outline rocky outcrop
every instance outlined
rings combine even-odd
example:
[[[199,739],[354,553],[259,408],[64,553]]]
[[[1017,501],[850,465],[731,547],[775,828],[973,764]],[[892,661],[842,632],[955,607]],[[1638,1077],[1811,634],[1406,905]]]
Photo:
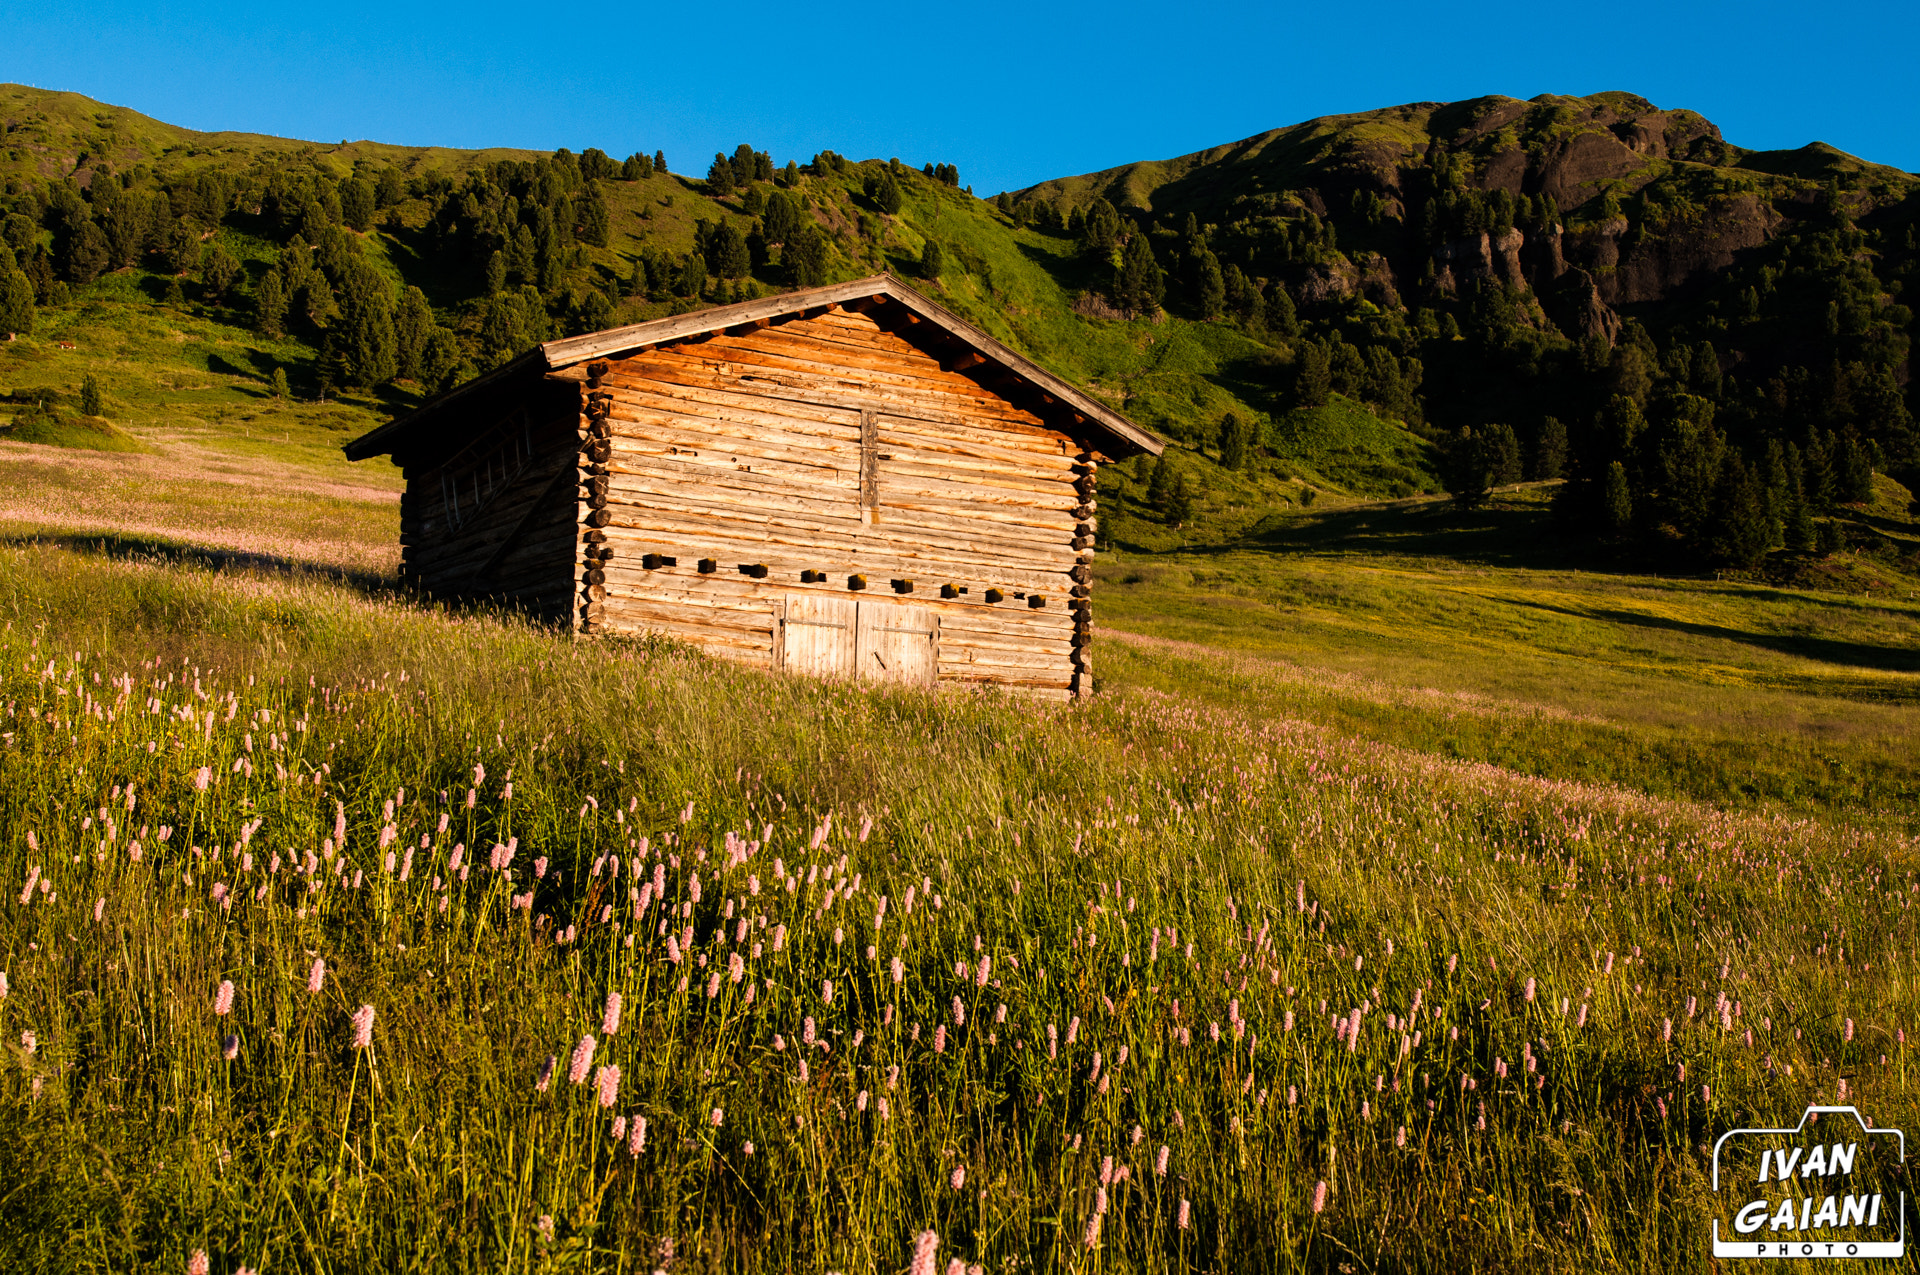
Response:
[[[1699,213],[1633,228],[1621,217],[1576,234],[1565,252],[1569,260],[1605,274],[1600,279],[1601,294],[1610,305],[1662,300],[1701,274],[1731,267],[1740,252],[1762,245],[1785,220],[1750,192],[1716,198]]]

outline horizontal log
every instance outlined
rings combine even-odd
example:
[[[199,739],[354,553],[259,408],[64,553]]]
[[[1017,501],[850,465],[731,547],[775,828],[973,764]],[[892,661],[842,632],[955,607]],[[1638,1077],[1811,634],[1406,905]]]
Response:
[[[1036,565],[983,561],[983,557],[918,542],[908,543],[800,532],[779,524],[760,530],[734,522],[669,514],[616,499],[607,506],[608,526],[647,533],[664,548],[657,550],[684,560],[707,555],[726,563],[800,561],[820,570],[856,572],[889,578],[952,580],[983,576],[1011,589],[1063,597],[1068,585],[1063,573]]]
[[[870,410],[905,418],[959,426],[992,427],[1002,446],[1025,445],[1038,451],[1058,454],[1063,434],[1049,429],[1029,415],[1013,416],[1004,401],[984,393],[978,400],[962,403],[939,394],[919,394],[893,387],[872,385],[842,377],[829,377],[765,367],[731,366],[724,370],[681,362],[651,364],[635,371],[633,383],[643,377],[658,387],[674,385],[717,393],[752,396],[763,404],[778,400],[839,410]]]
[[[610,478],[606,504],[653,510],[658,515],[741,529],[755,529],[786,542],[856,551],[869,544],[884,553],[899,550],[937,552],[956,562],[977,562],[984,568],[1001,564],[1021,569],[1070,571],[1078,556],[1060,540],[1006,535],[998,524],[980,522],[968,528],[957,519],[945,520],[944,527],[919,514],[898,514],[883,507],[882,516],[864,524],[845,507],[814,511],[796,502],[775,505],[764,497],[725,499],[718,493],[691,493],[682,487],[648,481],[645,476],[621,473]]]

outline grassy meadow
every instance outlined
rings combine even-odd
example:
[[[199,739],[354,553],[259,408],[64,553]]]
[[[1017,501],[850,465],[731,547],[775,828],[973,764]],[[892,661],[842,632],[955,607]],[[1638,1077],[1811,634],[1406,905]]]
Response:
[[[842,1270],[962,1270],[1705,1269],[1706,1153],[1720,1130],[1795,1115],[1808,1100],[1856,1101],[1880,1124],[1915,1121],[1905,1027],[1914,1022],[1916,852],[1910,820],[1911,603],[1839,595],[1769,600],[1705,583],[1556,575],[1345,548],[1104,565],[1099,697],[1045,713],[998,695],[884,693],[748,674],[654,642],[583,644],[500,617],[424,610],[371,584],[106,535],[0,547],[0,899],[5,1132],[0,1267],[55,1270],[285,1270]],[[1803,790],[1724,791],[1742,715],[1791,704],[1808,718],[1747,739],[1765,774],[1805,773]],[[1846,724],[1879,789],[1838,786],[1805,744]],[[1686,740],[1703,758],[1692,778],[1633,751]],[[1709,644],[1725,674],[1689,676],[1690,641]],[[1768,623],[1802,635],[1798,651],[1758,642]],[[1814,639],[1877,651],[1872,667]],[[1653,612],[1691,625],[1641,634]]]
[[[397,472],[343,462],[338,445],[406,400],[273,398],[267,380],[282,354],[213,314],[126,297],[52,311],[41,334],[0,347],[0,386],[14,399],[100,377],[109,421],[138,451],[0,441],[0,1269],[67,1271],[785,1271],[1706,1270],[1707,1150],[1723,1130],[1795,1117],[1809,1100],[1857,1102],[1877,1124],[1920,1127],[1906,1028],[1916,1024],[1918,585],[1896,556],[1807,558],[1759,580],[1663,579],[1556,540],[1537,486],[1465,515],[1432,498],[1373,502],[1418,465],[1417,441],[1340,402],[1291,421],[1276,454],[1235,475],[1180,449],[1200,493],[1192,523],[1172,528],[1144,508],[1126,466],[1103,475],[1095,698],[1056,709],[995,695],[885,692],[750,674],[655,641],[583,643],[500,614],[430,608],[394,591]],[[1187,358],[1199,337],[1113,324],[1142,357]],[[1856,516],[1911,537],[1894,490]]]

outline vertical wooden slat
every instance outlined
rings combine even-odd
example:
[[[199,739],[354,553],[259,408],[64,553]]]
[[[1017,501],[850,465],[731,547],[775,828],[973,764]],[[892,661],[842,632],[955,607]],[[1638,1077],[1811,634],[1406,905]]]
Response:
[[[929,609],[870,599],[859,603],[856,648],[856,661],[860,677],[865,680],[932,686],[938,675],[939,618]]]
[[[788,671],[811,676],[849,676],[854,672],[858,607],[855,600],[824,596],[788,595],[785,606],[785,623],[780,627],[785,643],[780,661]]]

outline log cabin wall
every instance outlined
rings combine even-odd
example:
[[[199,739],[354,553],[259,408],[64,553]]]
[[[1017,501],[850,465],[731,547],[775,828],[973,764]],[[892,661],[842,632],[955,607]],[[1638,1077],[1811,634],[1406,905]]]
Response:
[[[1094,453],[890,329],[915,319],[839,308],[694,339],[551,374],[581,383],[577,439],[581,467],[578,624],[588,633],[660,630],[746,664],[894,680],[997,684],[1057,698],[1086,688]]]
[[[485,398],[462,416],[458,438],[421,448],[402,462],[407,485],[401,501],[402,578],[433,595],[495,599],[552,620],[570,620],[576,593],[579,393],[575,387],[540,383],[534,389]]]

